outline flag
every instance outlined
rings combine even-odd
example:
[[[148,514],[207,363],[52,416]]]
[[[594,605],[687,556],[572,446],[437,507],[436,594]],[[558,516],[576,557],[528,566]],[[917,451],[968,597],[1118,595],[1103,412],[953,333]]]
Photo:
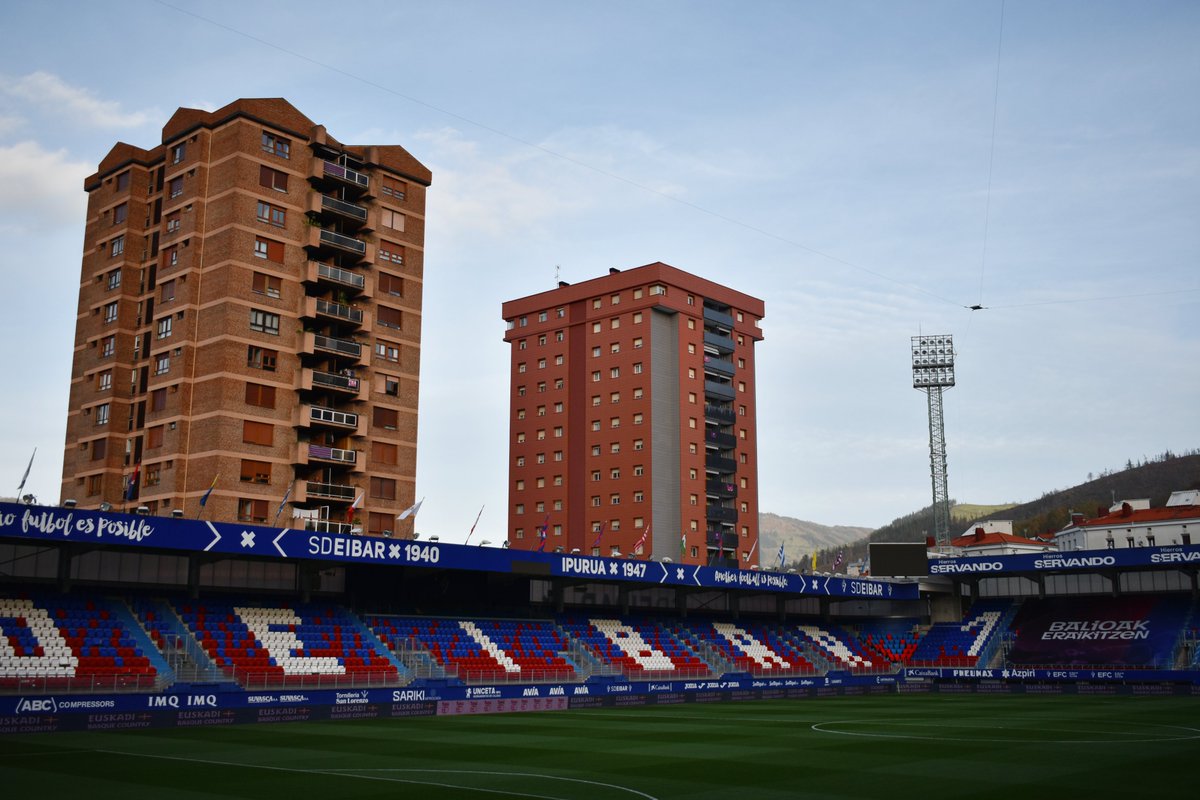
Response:
[[[686,533],[681,533],[681,544],[680,559],[683,560],[686,556],[687,548],[687,544]]]
[[[291,494],[295,484],[295,480],[289,485],[289,486],[277,509],[276,516],[276,520],[282,512]]]
[[[22,492],[30,473],[33,461],[36,454],[36,447],[35,447],[19,485],[17,492],[17,500],[19,501]]]
[[[592,546],[593,549],[598,547],[603,536],[607,525],[607,519],[601,525],[594,542]]]
[[[781,542],[778,553],[778,564],[781,569],[785,564],[785,548],[784,543]]]
[[[485,506],[485,505],[481,505],[481,509],[477,515],[476,519],[472,525],[469,532],[465,543],[469,541],[480,519]]]
[[[136,493],[138,480],[140,472],[140,463],[137,463],[132,473],[127,480],[125,495],[124,500],[129,501],[134,500]]]
[[[356,511],[359,507],[363,498],[363,494],[361,491],[347,510],[346,519],[347,523],[352,523]]]
[[[833,571],[836,572],[840,567],[843,561],[844,555],[844,551],[839,551],[835,559],[833,566]]]
[[[200,507],[203,508],[206,504],[217,483],[219,475],[214,477],[210,486],[202,496],[199,502]]]
[[[538,528],[540,541],[537,550],[543,552],[546,545],[549,519],[548,513],[543,524],[543,525]]]
[[[651,526],[647,524],[640,537],[634,545],[634,553],[636,554],[639,548],[643,548],[647,540]]]
[[[811,573],[815,574],[817,571],[817,566],[818,558],[817,551],[813,551],[811,559]]]
[[[411,516],[415,516],[419,510],[424,499],[424,497],[397,516],[397,520],[404,520]]]

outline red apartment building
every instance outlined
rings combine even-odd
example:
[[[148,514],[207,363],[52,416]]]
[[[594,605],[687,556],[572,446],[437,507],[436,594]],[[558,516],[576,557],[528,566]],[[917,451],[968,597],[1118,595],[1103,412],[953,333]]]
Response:
[[[85,182],[88,204],[61,496],[88,508],[108,507],[349,532],[411,534],[411,521],[396,523],[397,512],[411,504],[414,492],[425,199],[431,172],[401,147],[343,145],[283,99],[242,99],[213,112],[181,107],[164,126],[161,144],[149,150],[118,142]]]
[[[745,567],[757,562],[758,525],[754,347],[762,338],[763,301],[659,262],[627,271],[612,269],[606,276],[503,303],[502,311],[512,349],[508,538],[512,548],[635,557]]]

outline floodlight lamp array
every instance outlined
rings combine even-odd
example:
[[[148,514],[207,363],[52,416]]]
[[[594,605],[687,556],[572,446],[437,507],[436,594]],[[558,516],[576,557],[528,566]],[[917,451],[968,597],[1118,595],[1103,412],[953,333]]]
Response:
[[[955,385],[954,370],[954,349],[951,335],[912,337],[913,388],[948,387]]]

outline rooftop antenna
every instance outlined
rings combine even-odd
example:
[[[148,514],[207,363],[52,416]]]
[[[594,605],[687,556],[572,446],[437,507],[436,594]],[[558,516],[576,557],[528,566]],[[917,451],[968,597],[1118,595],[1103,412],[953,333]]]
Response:
[[[555,285],[557,286],[560,280],[560,265],[556,264],[555,267]]]
[[[913,387],[926,393],[928,408],[934,528],[934,538],[939,545],[950,545],[950,516],[942,394],[944,390],[955,386],[953,341],[951,335],[911,336],[913,380]]]

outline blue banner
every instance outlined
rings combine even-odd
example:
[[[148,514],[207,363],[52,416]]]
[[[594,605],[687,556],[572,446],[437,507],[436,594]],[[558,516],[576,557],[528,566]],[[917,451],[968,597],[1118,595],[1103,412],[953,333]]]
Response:
[[[1144,567],[1158,568],[1176,566],[1200,565],[1200,545],[1173,545],[1166,546],[1060,552],[1051,552],[996,556],[969,556],[929,558],[930,575],[997,575],[1005,573],[1088,571]]]
[[[0,537],[53,542],[85,542],[95,544],[283,559],[297,559],[527,574],[719,589],[736,589],[848,598],[912,600],[919,598],[917,583],[836,576],[814,576],[753,570],[743,570],[647,561],[394,539],[140,515],[0,503]]]

